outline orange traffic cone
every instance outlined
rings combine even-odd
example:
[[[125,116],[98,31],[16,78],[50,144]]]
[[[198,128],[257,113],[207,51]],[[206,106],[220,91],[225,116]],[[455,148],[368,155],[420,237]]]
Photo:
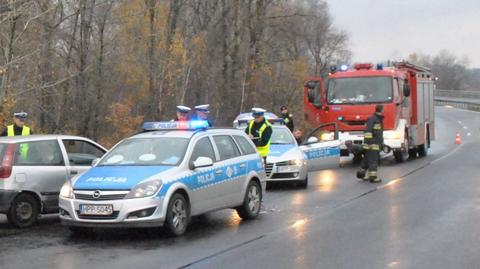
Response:
[[[456,135],[455,140],[455,144],[460,145],[462,142],[461,137],[459,132],[457,132]]]

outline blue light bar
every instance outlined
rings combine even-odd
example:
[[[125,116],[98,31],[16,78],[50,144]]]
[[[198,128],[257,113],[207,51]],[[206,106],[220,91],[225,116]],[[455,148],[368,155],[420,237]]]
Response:
[[[208,121],[194,120],[196,121],[179,121],[157,122],[145,122],[143,125],[143,130],[149,131],[156,130],[168,129],[189,130],[193,130],[204,129],[209,127]]]
[[[344,64],[345,65],[341,65],[340,70],[343,71],[347,71],[348,70],[348,66]]]

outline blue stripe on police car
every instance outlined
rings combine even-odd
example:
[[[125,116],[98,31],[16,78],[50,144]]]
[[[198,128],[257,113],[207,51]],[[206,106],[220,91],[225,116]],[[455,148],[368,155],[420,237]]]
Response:
[[[335,156],[339,156],[340,152],[340,148],[338,147],[331,147],[327,148],[315,148],[307,150],[305,153],[308,160],[318,159],[322,159]]]

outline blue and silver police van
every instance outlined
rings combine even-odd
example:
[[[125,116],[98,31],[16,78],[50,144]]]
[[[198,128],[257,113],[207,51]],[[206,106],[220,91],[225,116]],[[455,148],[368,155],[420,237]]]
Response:
[[[59,202],[61,222],[75,232],[86,232],[92,227],[141,227],[164,226],[174,235],[181,235],[187,230],[190,217],[212,211],[227,208],[234,208],[242,219],[250,219],[258,217],[266,184],[266,176],[263,163],[253,144],[243,131],[232,128],[207,128],[207,121],[191,121],[189,122],[152,122],[144,124],[144,132],[125,139],[116,145],[89,170],[65,183],[61,190]]]

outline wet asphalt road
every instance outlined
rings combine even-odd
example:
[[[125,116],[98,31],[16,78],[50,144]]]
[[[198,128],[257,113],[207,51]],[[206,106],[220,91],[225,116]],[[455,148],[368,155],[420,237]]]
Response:
[[[480,113],[437,107],[437,140],[433,143],[428,157],[396,165],[391,156],[383,159],[380,174],[385,181],[379,185],[357,182],[354,176],[356,168],[345,159],[340,167],[311,174],[309,188],[303,191],[290,185],[279,185],[269,190],[264,198],[264,207],[260,219],[242,222],[233,210],[225,210],[195,218],[186,235],[179,238],[169,238],[160,229],[137,230],[101,230],[89,237],[72,237],[66,228],[62,227],[55,216],[44,217],[37,226],[30,229],[18,230],[8,227],[3,216],[0,217],[0,268],[252,268],[480,268],[480,258],[478,254],[480,247],[480,194],[478,170],[480,160],[475,153],[480,152]],[[453,144],[456,130],[462,132],[463,144],[459,146]]]

